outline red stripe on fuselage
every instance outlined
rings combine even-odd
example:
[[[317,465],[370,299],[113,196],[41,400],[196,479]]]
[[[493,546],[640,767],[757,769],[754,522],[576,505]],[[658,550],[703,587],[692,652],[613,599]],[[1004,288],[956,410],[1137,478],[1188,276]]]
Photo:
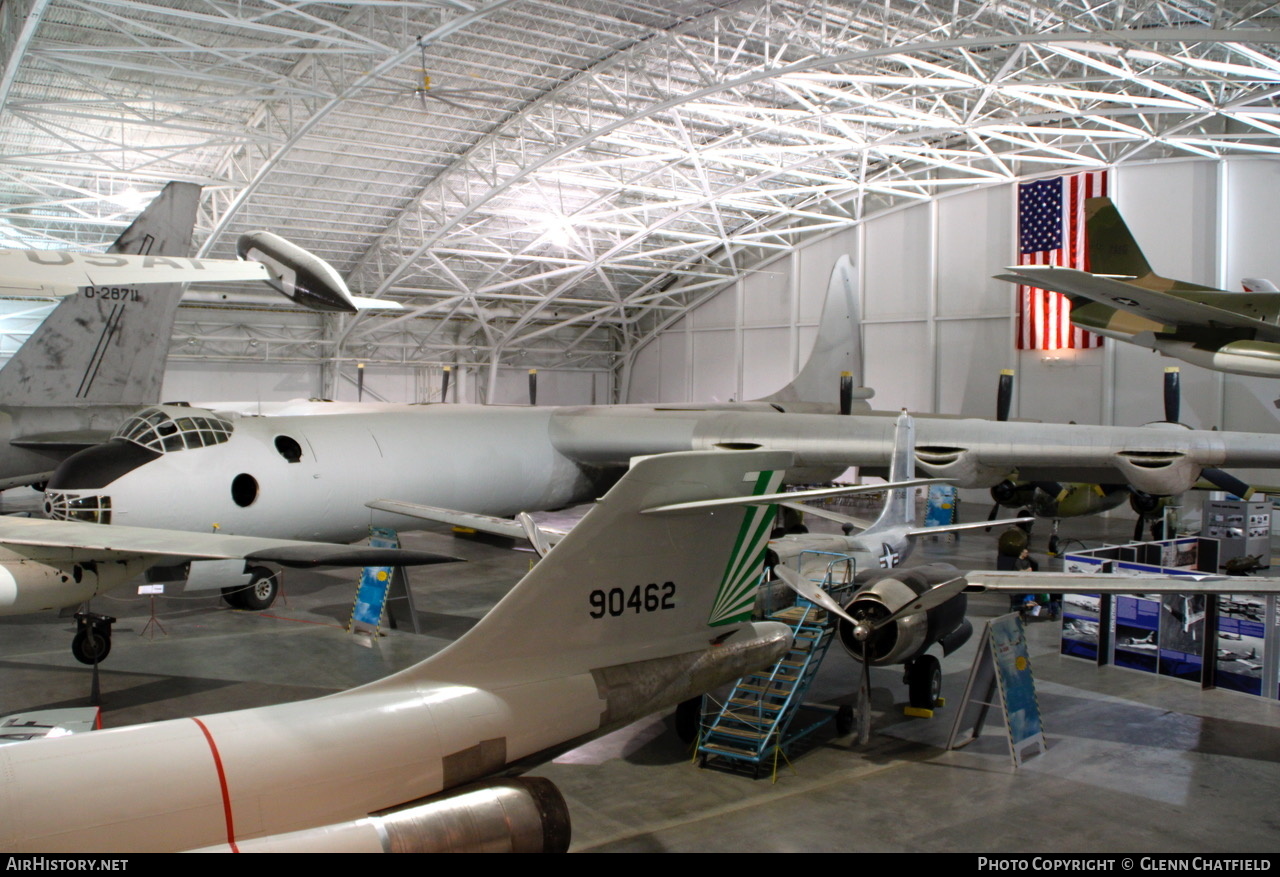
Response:
[[[193,721],[199,726],[207,741],[215,764],[222,797],[227,835],[227,841],[233,852],[239,852],[235,842],[232,808],[224,769],[217,746],[206,725],[197,718],[191,717]]]

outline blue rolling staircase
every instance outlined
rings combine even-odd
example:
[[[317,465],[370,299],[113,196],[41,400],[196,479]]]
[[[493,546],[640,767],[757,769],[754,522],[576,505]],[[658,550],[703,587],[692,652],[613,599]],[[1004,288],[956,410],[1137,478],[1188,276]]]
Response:
[[[759,777],[762,764],[770,763],[775,782],[778,756],[786,757],[797,742],[835,719],[839,733],[846,733],[853,725],[852,707],[804,704],[804,697],[819,669],[836,630],[826,611],[799,597],[792,606],[770,613],[766,618],[793,626],[792,648],[774,665],[739,679],[719,713],[705,714],[697,750],[699,765],[751,770],[753,777]],[[812,568],[815,560],[826,561],[824,577],[816,580],[838,601],[853,589],[854,562],[852,557],[808,550],[800,555],[801,568]],[[802,724],[795,721],[802,708],[818,712],[820,717]]]

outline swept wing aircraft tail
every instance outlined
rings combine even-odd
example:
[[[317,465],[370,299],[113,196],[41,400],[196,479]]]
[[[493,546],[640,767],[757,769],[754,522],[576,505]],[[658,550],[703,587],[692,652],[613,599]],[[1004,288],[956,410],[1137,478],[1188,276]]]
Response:
[[[733,653],[737,641],[757,642],[750,619],[774,511],[771,505],[716,510],[699,504],[704,500],[777,492],[791,455],[785,452],[687,452],[638,459],[628,473],[478,625],[439,655],[406,672],[427,679],[466,680],[496,674],[504,678],[521,678],[528,674],[603,672],[635,663],[702,662],[707,649],[718,643],[722,659]],[[692,502],[692,507],[644,515],[644,510]],[[651,683],[667,675],[654,667]],[[502,658],[495,657],[495,644],[501,644]]]
[[[64,298],[0,371],[0,398],[5,406],[59,407],[96,403],[137,407],[158,402],[175,317],[179,303],[181,284],[151,284],[135,294],[132,288],[122,286],[115,295],[74,295]],[[110,247],[108,253],[162,257],[189,256],[201,186],[171,181]]]

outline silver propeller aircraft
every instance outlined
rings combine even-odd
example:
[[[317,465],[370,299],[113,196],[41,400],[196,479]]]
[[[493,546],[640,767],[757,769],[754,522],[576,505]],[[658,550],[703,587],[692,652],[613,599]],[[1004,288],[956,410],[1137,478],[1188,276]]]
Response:
[[[872,412],[842,373],[858,370],[856,307],[847,266],[836,265],[814,354],[790,386],[761,401],[717,404],[544,407],[297,402],[273,416],[175,406],[156,406],[132,417],[108,442],[68,458],[48,481],[46,513],[71,520],[328,541],[355,541],[367,535],[369,525],[412,527],[413,518],[365,505],[380,498],[496,516],[556,508],[593,499],[638,456],[684,450],[777,449],[796,453],[796,480],[827,480],[853,464],[870,474],[886,474],[893,454],[895,417]],[[988,487],[1015,476],[1028,480],[1127,483],[1155,496],[1181,493],[1207,468],[1280,466],[1280,439],[1270,435],[1135,427],[1103,427],[920,417],[916,424],[915,466],[929,476],[951,479],[961,487]]]
[[[568,845],[569,817],[563,799],[546,779],[486,780],[504,769],[675,705],[778,659],[790,645],[790,627],[749,620],[772,510],[699,507],[697,502],[776,491],[791,455],[777,452],[715,452],[658,456],[638,461],[570,534],[468,633],[434,657],[380,681],[321,699],[0,746],[0,848],[9,852],[233,850],[240,851],[399,851],[562,850]],[[128,789],[105,803],[84,789]],[[640,512],[670,505],[686,505],[684,510]]]

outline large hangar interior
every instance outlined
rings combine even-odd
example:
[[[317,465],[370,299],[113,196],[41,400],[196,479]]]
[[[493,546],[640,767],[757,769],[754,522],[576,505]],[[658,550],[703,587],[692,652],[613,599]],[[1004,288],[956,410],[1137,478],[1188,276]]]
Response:
[[[1014,369],[1011,417],[1046,425],[971,435],[1015,449],[1002,474],[1060,488],[1067,477],[1016,456],[1036,444],[1135,452],[1120,465],[1087,460],[1100,494],[1166,497],[1157,472],[1261,487],[1280,478],[1277,377],[1227,372],[1111,338],[1094,346],[1023,346],[1022,288],[994,276],[1019,263],[1022,191],[1048,181],[1104,187],[1155,272],[1217,293],[1280,277],[1274,205],[1280,200],[1280,14],[1267,2],[809,2],[805,0],[449,0],[276,3],[239,0],[5,0],[0,14],[0,247],[51,264],[64,252],[103,254],[171,180],[200,187],[189,253],[163,259],[234,260],[242,236],[266,229],[326,261],[352,294],[396,305],[341,313],[311,311],[249,281],[192,285],[150,346],[169,351],[156,397],[130,407],[81,378],[71,401],[0,397],[13,448],[49,456],[48,470],[1,479],[0,512],[156,527],[119,487],[87,499],[70,488],[107,488],[60,461],[96,446],[66,421],[23,438],[21,410],[108,406],[114,423],[161,400],[236,412],[221,425],[166,409],[185,437],[176,456],[159,419],[152,456],[178,460],[157,513],[177,532],[328,542],[366,537],[375,499],[462,508],[468,484],[490,491],[463,511],[506,517],[592,501],[617,481],[633,456],[710,447],[752,454],[795,451],[800,469],[890,476],[890,453],[908,428],[889,418],[846,464],[833,426],[839,381],[827,382],[820,413],[798,413],[788,389],[811,361],[837,361],[821,341],[840,263],[852,313],[843,336],[862,352],[848,361],[876,410],[915,412],[915,441],[936,451],[971,441],[958,423],[996,418],[999,373]],[[292,746],[288,719],[343,735],[342,719],[308,713],[307,700],[362,685],[372,714],[405,714],[392,674],[482,635],[516,649],[506,665],[485,651],[473,690],[533,667],[537,635],[481,619],[526,571],[579,562],[580,580],[611,575],[633,541],[609,536],[544,558],[400,517],[404,548],[471,561],[409,568],[418,631],[382,628],[369,648],[351,647],[356,571],[287,570],[283,598],[270,610],[175,586],[149,599],[130,583],[91,607],[116,618],[115,651],[92,671],[66,651],[78,622],[54,610],[0,617],[0,715],[82,706],[98,673],[105,728],[288,704],[240,725],[265,734],[256,749],[209,718],[182,763],[214,753],[218,773],[208,801],[160,797],[136,822],[212,807],[213,840],[191,818],[163,841],[234,848],[338,824],[284,848],[319,850],[372,814],[500,773],[549,777],[574,826],[572,851],[758,850],[1242,853],[1274,851],[1280,830],[1269,815],[1280,755],[1280,627],[1271,622],[1249,658],[1262,680],[1262,698],[1059,655],[1059,622],[1026,624],[1050,747],[1015,770],[1000,730],[962,751],[945,748],[951,714],[904,719],[914,671],[876,665],[860,695],[861,664],[836,650],[809,695],[832,710],[865,704],[869,743],[832,726],[816,732],[773,782],[698,768],[673,731],[676,698],[578,749],[547,728],[597,713],[628,717],[630,679],[606,674],[634,658],[590,651],[589,677],[533,694],[503,697],[427,716],[440,763],[373,764],[352,740],[320,753]],[[324,520],[278,531],[262,522],[316,513],[340,492],[299,494],[280,511],[277,480],[241,473],[217,501],[265,516],[240,526],[220,511],[191,524],[213,452],[242,447],[254,422],[293,423],[260,433],[271,462],[295,474],[340,445],[306,427],[294,400],[333,400],[332,427],[360,417],[389,471],[450,470],[442,496],[396,496],[370,486],[352,511],[358,534]],[[38,741],[0,748],[0,849],[141,851],[126,818],[63,805],[54,780],[103,762],[105,749],[57,767],[42,785],[15,754]],[[415,403],[417,410],[632,405],[641,413],[477,424],[390,440],[365,403]],[[0,369],[38,332],[63,300],[9,283],[0,293]],[[76,532],[17,543],[48,551],[61,582],[123,562],[128,550]],[[909,562],[992,568],[998,532],[927,537]],[[1135,518],[1128,507],[1063,524],[1081,546],[1128,542]],[[978,635],[944,654],[938,678],[956,701],[982,648]],[[1160,389],[1168,366],[1181,368],[1180,424],[1109,433],[1166,419]],[[788,420],[765,441],[733,406],[755,400]],[[969,597],[974,629],[1011,607],[1004,592]],[[599,649],[628,642],[585,619],[565,639]],[[688,603],[636,590],[633,615],[657,618]],[[978,483],[961,483],[962,520],[985,517],[991,500]],[[604,581],[591,595],[590,619],[628,618]],[[347,795],[345,783],[385,795],[354,814],[324,802]],[[727,435],[670,425],[708,405]],[[93,368],[123,343],[113,321],[99,333]],[[560,539],[555,513],[509,531]],[[245,576],[248,553],[298,561],[283,548],[255,544],[233,558]],[[238,799],[238,769],[278,788]],[[164,561],[231,556],[182,542]],[[375,464],[344,450],[353,489]],[[0,598],[18,606],[23,579],[6,571]],[[663,538],[633,537],[642,570]],[[1041,524],[1030,545],[1045,571],[1062,565],[1044,551]],[[1084,198],[1061,214],[1083,241]],[[552,436],[547,448],[520,452],[523,430]],[[550,457],[574,478],[571,489],[539,470]],[[494,474],[473,467],[466,446],[492,453]],[[78,297],[109,288],[89,270]],[[1059,423],[1099,427],[1077,441]],[[839,533],[839,524],[806,516],[815,531]],[[608,423],[608,441],[596,443],[587,423]],[[1274,588],[1257,605],[1276,618]],[[279,816],[304,796],[307,814]]]

